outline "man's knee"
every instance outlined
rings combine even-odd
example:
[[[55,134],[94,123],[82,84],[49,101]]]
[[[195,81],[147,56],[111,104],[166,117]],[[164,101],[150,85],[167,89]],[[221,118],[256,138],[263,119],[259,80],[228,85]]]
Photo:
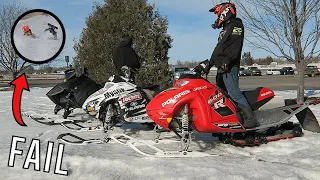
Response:
[[[228,91],[229,94],[232,99],[236,101],[241,100],[239,99],[243,98],[243,94],[242,96],[241,92],[238,92],[234,90],[230,90],[232,91]]]

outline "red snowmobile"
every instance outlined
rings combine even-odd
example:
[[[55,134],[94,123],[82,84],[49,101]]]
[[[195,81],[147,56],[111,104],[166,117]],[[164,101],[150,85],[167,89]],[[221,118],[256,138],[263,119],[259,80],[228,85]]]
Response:
[[[192,134],[195,130],[200,133],[211,133],[225,143],[244,146],[247,145],[258,145],[272,141],[289,138],[298,137],[303,135],[302,128],[314,132],[320,132],[319,123],[309,107],[309,101],[302,104],[297,104],[295,100],[289,99],[285,100],[280,96],[276,96],[272,90],[264,87],[260,87],[253,90],[242,92],[247,99],[253,110],[260,124],[259,127],[252,129],[246,129],[242,126],[243,122],[243,118],[236,102],[231,99],[228,94],[214,84],[212,84],[202,77],[203,73],[199,73],[193,72],[193,73],[181,75],[180,79],[176,81],[173,87],[166,90],[155,96],[146,107],[148,116],[158,125],[156,140],[159,140],[160,132],[167,131],[172,131],[181,138],[181,151],[186,152],[192,139]],[[295,124],[287,120],[295,115],[300,123]]]

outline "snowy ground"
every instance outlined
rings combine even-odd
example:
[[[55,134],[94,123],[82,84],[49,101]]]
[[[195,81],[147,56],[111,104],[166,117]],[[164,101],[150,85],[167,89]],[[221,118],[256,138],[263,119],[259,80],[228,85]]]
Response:
[[[15,28],[14,33],[14,42],[18,51],[25,57],[30,60],[35,61],[43,61],[47,60],[55,55],[61,47],[63,38],[61,28],[57,20],[51,16],[41,15],[37,15],[27,19],[19,21]],[[58,40],[50,40],[54,36],[47,31],[45,32],[43,31],[49,27],[47,23],[54,25],[60,29],[56,29]],[[25,25],[28,25],[37,38],[35,39],[23,35],[22,27]]]
[[[60,126],[48,126],[40,124],[28,118],[23,118],[28,127],[21,127],[14,121],[11,110],[12,92],[8,92],[0,92],[1,110],[0,125],[0,179],[47,179],[89,179],[93,180],[100,179],[215,179],[241,179],[254,179],[279,180],[286,179],[290,180],[303,179],[309,179],[316,180],[320,179],[320,134],[303,131],[306,134],[302,137],[274,142],[256,147],[248,147],[242,148],[220,143],[208,135],[198,135],[190,148],[192,150],[201,150],[210,153],[220,153],[224,156],[200,158],[162,158],[145,157],[137,153],[128,147],[115,143],[78,146],[66,144],[62,164],[62,169],[68,169],[69,177],[53,174],[54,165],[51,166],[51,173],[42,173],[47,141],[56,141],[57,135],[67,131]],[[29,92],[23,92],[22,110],[30,110],[50,114],[54,106],[45,95],[49,88],[42,89],[34,88]],[[22,168],[31,138],[41,139],[41,172],[33,171],[33,165],[28,169]],[[134,126],[117,127],[115,131],[127,134],[138,139],[144,139],[151,143],[153,133],[138,125]],[[16,155],[15,167],[7,167],[12,135],[27,137],[26,143],[19,143],[18,148],[24,150],[23,156]],[[179,145],[172,134],[167,133],[163,135],[165,144],[158,145],[164,149],[177,150]],[[76,134],[87,138],[102,137],[101,132],[85,132]],[[296,96],[296,91],[276,91],[276,95],[282,95],[286,98],[292,98]],[[310,107],[316,115],[320,119],[320,105]],[[306,91],[308,95],[320,96],[320,91]],[[54,158],[57,150],[57,142],[54,151]]]

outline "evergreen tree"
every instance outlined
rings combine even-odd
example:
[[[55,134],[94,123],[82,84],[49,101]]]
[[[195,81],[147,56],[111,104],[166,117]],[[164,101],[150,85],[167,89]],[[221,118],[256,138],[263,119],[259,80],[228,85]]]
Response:
[[[75,58],[75,64],[88,68],[89,75],[95,80],[99,82],[105,82],[110,76],[115,74],[115,68],[112,62],[112,53],[118,45],[122,37],[128,35],[133,37],[133,47],[137,53],[143,60],[143,64],[145,64],[145,68],[140,68],[136,81],[138,85],[143,86],[154,84],[158,84],[163,88],[167,87],[169,83],[168,50],[171,46],[172,39],[167,33],[167,29],[168,23],[167,18],[160,15],[159,11],[155,10],[155,6],[148,4],[146,0],[105,0],[105,4],[95,4],[93,12],[86,20],[87,27],[83,29],[79,41],[75,43],[74,47],[77,54]]]
[[[249,66],[253,65],[254,61],[253,63],[253,59],[250,52],[244,52],[243,57],[242,55],[242,60],[244,64],[240,64],[242,65],[246,65]]]

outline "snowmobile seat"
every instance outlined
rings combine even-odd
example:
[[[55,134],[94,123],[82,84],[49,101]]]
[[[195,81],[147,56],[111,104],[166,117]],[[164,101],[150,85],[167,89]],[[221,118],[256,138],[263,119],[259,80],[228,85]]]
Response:
[[[149,100],[153,99],[153,98],[156,94],[156,92],[151,90],[146,89],[142,89],[144,93],[145,93]]]
[[[152,85],[150,86],[142,87],[142,89],[147,89],[152,91],[157,89],[161,86],[157,85]]]
[[[263,87],[259,87],[253,90],[246,91],[242,91],[242,93],[246,98],[249,104],[254,111],[257,110],[271,99],[274,97],[267,98],[259,101],[258,102],[258,98],[260,94],[260,92]]]

